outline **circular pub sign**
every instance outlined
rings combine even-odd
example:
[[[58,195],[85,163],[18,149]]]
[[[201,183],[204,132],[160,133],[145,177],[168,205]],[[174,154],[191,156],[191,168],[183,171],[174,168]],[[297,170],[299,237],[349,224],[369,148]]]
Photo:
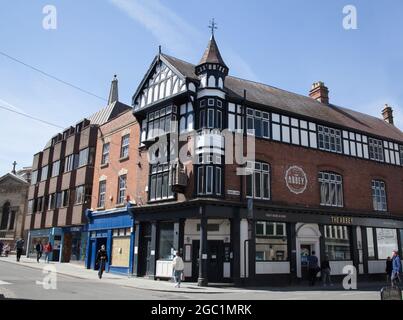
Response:
[[[288,188],[292,193],[296,194],[300,194],[304,192],[306,190],[308,182],[306,175],[302,168],[297,166],[292,166],[286,171],[285,178],[286,184]]]

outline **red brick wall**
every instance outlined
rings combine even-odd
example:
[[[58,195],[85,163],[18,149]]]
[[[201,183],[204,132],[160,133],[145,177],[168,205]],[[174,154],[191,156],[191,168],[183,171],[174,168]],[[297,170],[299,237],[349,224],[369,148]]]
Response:
[[[318,171],[332,171],[341,175],[343,179],[344,209],[368,211],[373,211],[371,184],[372,179],[379,179],[386,182],[388,207],[390,213],[403,215],[403,167],[394,166],[331,153],[279,143],[256,139],[256,159],[270,164],[271,170],[271,193],[273,203],[311,207],[320,207],[320,192],[318,178]],[[304,193],[297,195],[288,190],[285,180],[286,169],[294,165],[301,167],[306,173],[308,180],[308,186]],[[235,171],[237,166],[233,165],[226,168],[226,193],[228,189],[240,190],[240,180]]]
[[[269,163],[271,170],[271,195],[273,203],[281,205],[301,206],[309,208],[320,208],[320,194],[318,176],[318,171],[332,171],[343,176],[343,182],[344,210],[369,212],[373,211],[371,183],[371,179],[380,179],[386,182],[387,191],[388,211],[395,215],[403,214],[403,167],[394,166],[337,154],[270,141],[256,139],[256,160]],[[146,189],[148,185],[149,169],[147,150],[138,150],[139,144],[139,128],[130,111],[102,126],[100,131],[112,141],[110,151],[110,163],[108,167],[101,169],[100,164],[103,144],[99,134],[96,158],[92,203],[91,207],[96,209],[98,201],[99,178],[103,175],[107,176],[106,209],[115,208],[118,184],[118,173],[121,168],[128,169],[128,177],[127,194],[140,205],[146,205],[148,198]],[[286,186],[285,177],[286,170],[294,165],[302,168],[307,175],[308,183],[306,190],[301,194],[297,195],[291,192]],[[227,190],[234,190],[241,191],[241,178],[243,182],[243,194],[245,198],[245,177],[240,178],[236,173],[237,165],[226,165],[225,170],[225,199],[239,201],[239,196],[231,196],[227,194]],[[130,127],[130,152],[129,159],[123,162],[119,161],[122,131]],[[179,195],[178,200],[183,201],[192,199],[194,190],[194,178],[193,167],[191,163],[186,165],[189,180],[185,195]],[[113,202],[108,199],[113,196]]]
[[[96,153],[94,171],[93,188],[91,204],[91,209],[96,209],[98,206],[99,180],[101,176],[106,176],[106,192],[105,209],[115,208],[118,194],[118,177],[121,169],[127,169],[127,184],[126,195],[130,196],[131,200],[135,200],[136,188],[141,178],[141,170],[139,170],[137,163],[139,158],[138,154],[139,140],[139,127],[131,110],[130,110],[103,125],[98,131],[98,136]],[[121,138],[130,130],[130,137],[129,158],[122,161],[120,160]],[[104,140],[110,142],[109,163],[107,167],[101,167],[101,163]]]

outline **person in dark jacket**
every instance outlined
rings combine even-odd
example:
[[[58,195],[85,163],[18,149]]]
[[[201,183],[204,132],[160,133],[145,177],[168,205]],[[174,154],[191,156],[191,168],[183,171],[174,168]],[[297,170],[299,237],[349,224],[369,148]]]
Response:
[[[1,257],[3,253],[4,244],[1,240],[0,242],[0,257]]]
[[[388,284],[390,280],[391,282],[392,270],[393,270],[392,261],[390,257],[387,257],[386,263],[386,267],[385,271],[387,276],[386,279]]]
[[[99,266],[98,275],[100,280],[102,277],[102,275],[105,269],[106,262],[108,262],[108,258],[107,253],[105,249],[105,245],[102,245],[100,249],[97,253],[96,262]]]
[[[36,248],[37,258],[37,259],[38,264],[42,256],[43,250],[43,246],[40,240],[36,245],[35,250]]]
[[[20,258],[23,252],[24,246],[24,239],[20,238],[19,241],[18,239],[15,245],[16,253],[17,253],[16,256],[17,262],[21,261],[20,260]]]
[[[308,255],[308,265],[309,271],[310,285],[313,286],[314,286],[316,281],[317,275],[320,270],[320,268],[318,264],[318,259],[315,254],[315,251],[312,251],[312,253],[309,257]]]
[[[331,269],[328,256],[327,255],[323,261],[322,260],[321,267],[321,273],[323,285],[325,288],[327,285],[331,285],[332,286],[330,274],[331,274]]]

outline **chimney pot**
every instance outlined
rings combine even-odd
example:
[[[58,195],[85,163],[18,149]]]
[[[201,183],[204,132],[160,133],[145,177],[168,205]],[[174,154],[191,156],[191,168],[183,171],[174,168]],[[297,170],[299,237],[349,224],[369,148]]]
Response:
[[[316,100],[324,104],[329,104],[329,91],[328,89],[322,81],[318,81],[313,83],[309,95],[311,98]]]
[[[385,106],[383,110],[382,111],[383,119],[387,122],[393,125],[394,123],[393,113],[393,109],[387,104],[385,104]]]

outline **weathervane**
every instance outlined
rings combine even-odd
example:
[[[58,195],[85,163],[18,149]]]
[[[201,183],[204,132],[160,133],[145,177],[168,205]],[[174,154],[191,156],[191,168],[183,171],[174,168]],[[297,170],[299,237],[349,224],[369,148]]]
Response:
[[[212,29],[211,30],[212,36],[214,36],[214,34],[215,30],[219,29],[217,27],[217,25],[214,18],[210,21],[210,24],[208,28]]]

